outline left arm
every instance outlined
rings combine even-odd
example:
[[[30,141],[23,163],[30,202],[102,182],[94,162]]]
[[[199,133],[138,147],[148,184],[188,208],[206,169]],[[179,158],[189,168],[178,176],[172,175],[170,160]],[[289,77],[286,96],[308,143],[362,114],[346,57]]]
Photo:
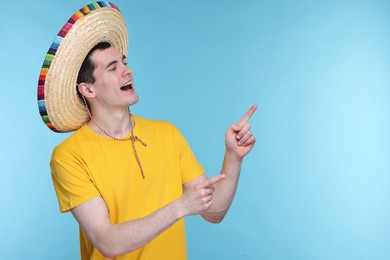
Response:
[[[210,187],[209,192],[212,191],[212,205],[208,210],[201,213],[202,217],[206,220],[213,223],[220,223],[223,219],[228,211],[233,200],[237,187],[239,179],[242,162],[244,158],[252,149],[256,141],[250,130],[250,126],[247,122],[256,110],[258,105],[253,105],[241,120],[236,124],[231,125],[226,132],[225,137],[225,142],[226,150],[222,167],[221,174],[225,176],[224,180],[217,183],[212,187]],[[184,185],[184,189],[188,188],[191,186],[208,179],[206,175],[203,175],[198,178]]]

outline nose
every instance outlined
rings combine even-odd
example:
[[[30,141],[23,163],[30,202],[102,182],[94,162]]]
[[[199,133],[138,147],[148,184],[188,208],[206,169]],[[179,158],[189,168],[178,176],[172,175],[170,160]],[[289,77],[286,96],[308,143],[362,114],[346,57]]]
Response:
[[[123,69],[124,67],[123,72],[123,76],[132,75],[132,70],[128,65],[124,64]]]

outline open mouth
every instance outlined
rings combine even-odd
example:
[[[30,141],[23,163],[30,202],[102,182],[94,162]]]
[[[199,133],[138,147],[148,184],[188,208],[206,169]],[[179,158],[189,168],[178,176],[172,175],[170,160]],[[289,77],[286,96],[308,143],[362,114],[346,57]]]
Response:
[[[131,82],[125,85],[120,88],[122,91],[126,91],[134,89],[133,88],[133,83]]]

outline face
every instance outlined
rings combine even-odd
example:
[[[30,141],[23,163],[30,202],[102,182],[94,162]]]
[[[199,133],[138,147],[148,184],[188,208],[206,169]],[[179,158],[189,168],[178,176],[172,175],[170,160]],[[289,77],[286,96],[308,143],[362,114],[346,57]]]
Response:
[[[127,66],[126,57],[113,47],[103,50],[97,50],[91,55],[91,59],[95,65],[95,69],[93,74],[96,80],[91,86],[95,94],[93,103],[97,105],[108,106],[108,108],[126,108],[134,104],[138,101],[138,96],[134,89],[132,70]]]

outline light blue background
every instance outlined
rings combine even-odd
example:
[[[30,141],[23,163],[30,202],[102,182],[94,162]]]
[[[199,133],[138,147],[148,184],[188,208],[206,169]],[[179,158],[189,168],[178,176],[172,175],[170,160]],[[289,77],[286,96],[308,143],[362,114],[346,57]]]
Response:
[[[132,112],[148,118],[169,120],[181,129],[210,176],[218,174],[224,151],[223,137],[225,129],[240,118],[252,104],[257,103],[260,107],[250,122],[258,141],[253,151],[245,160],[239,187],[234,203],[224,222],[219,225],[208,224],[198,217],[187,217],[187,227],[189,259],[371,259],[390,259],[390,2],[377,0],[356,1],[338,0],[317,1],[303,0],[294,1],[216,0],[181,1],[177,0],[141,1],[116,0],[126,19],[130,35],[129,64],[133,69],[140,102],[132,108]],[[36,94],[37,81],[44,56],[58,31],[71,15],[90,1],[3,1],[0,19],[1,42],[0,82],[2,90],[0,106],[2,113],[0,163],[0,259],[79,259],[78,228],[71,214],[60,214],[50,176],[49,161],[53,147],[69,135],[52,133],[42,122],[37,109]]]

